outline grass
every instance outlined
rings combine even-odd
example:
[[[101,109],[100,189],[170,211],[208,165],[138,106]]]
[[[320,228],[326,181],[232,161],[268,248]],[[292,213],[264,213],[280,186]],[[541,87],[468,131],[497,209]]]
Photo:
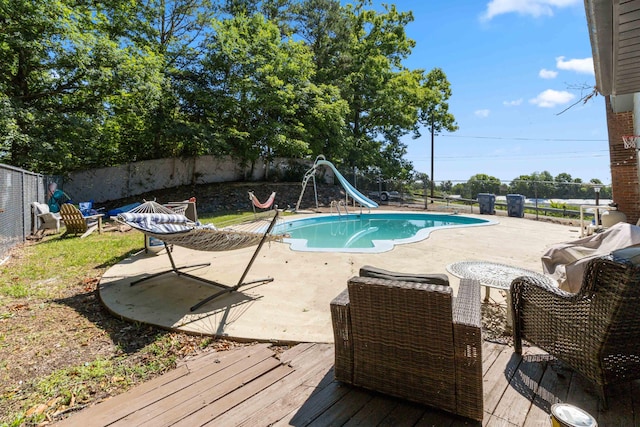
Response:
[[[127,256],[141,248],[142,238],[139,233],[120,233],[115,239],[113,233],[98,235],[97,233],[86,239],[50,237],[35,245],[25,246],[19,255],[18,262],[8,263],[0,267],[0,297],[5,296],[15,298],[53,298],[63,293],[68,283],[85,277],[99,277],[105,269],[119,262]]]
[[[109,268],[143,248],[144,236],[136,231],[125,232],[113,231],[100,234],[94,233],[86,238],[47,236],[36,244],[26,244],[13,250],[9,261],[0,267],[0,426],[29,426],[58,420],[85,406],[125,391],[133,386],[173,368],[181,357],[199,352],[227,348],[235,344],[209,337],[199,337],[170,332],[146,325],[126,322],[114,317],[103,308],[97,298],[97,287],[101,276]],[[200,220],[220,226],[240,222],[253,217],[253,213],[228,213],[223,215],[203,216]]]

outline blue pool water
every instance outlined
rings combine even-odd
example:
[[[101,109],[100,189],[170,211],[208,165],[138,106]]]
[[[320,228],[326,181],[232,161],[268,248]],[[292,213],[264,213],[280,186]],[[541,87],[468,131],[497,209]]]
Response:
[[[474,226],[494,224],[494,222],[482,219],[455,215],[441,214],[409,213],[372,213],[344,215],[317,216],[301,219],[296,219],[279,224],[274,231],[287,234],[286,242],[291,244],[291,249],[301,251],[350,252],[384,252],[392,249],[395,244],[411,243],[425,239],[433,229]]]

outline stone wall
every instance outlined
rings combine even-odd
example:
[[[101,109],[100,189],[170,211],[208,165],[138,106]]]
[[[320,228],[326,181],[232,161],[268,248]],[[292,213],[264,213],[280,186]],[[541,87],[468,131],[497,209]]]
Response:
[[[202,157],[184,159],[180,158],[151,160],[126,164],[121,166],[96,169],[74,173],[64,181],[64,191],[76,202],[92,200],[99,203],[139,196],[163,189],[214,183],[246,181],[252,182],[264,180],[268,175],[267,165],[262,159],[253,165],[243,166],[230,157],[200,156]],[[291,162],[287,159],[277,159],[269,166],[269,171],[279,173]],[[333,180],[332,174],[326,174],[327,179]]]
[[[205,213],[224,211],[252,211],[252,206],[247,193],[251,190],[261,202],[266,201],[272,192],[276,192],[275,204],[281,209],[294,208],[300,196],[302,188],[301,183],[235,182],[233,183],[222,183],[200,184],[155,190],[138,195],[99,204],[99,206],[107,211],[128,204],[145,200],[155,200],[161,203],[167,203],[180,201],[195,197],[198,212]],[[324,184],[317,184],[319,207],[329,207],[332,201],[344,200],[345,196],[344,190],[340,185]],[[315,208],[315,196],[312,183],[309,183],[305,192],[300,206],[301,210]]]

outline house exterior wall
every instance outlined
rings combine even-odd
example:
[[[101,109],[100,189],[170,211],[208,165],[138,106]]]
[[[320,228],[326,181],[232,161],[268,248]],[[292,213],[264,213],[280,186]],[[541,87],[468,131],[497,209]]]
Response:
[[[625,149],[622,140],[623,135],[638,134],[634,116],[634,111],[614,112],[611,105],[610,98],[606,96],[606,109],[609,140],[610,164],[612,179],[612,187],[613,199],[618,205],[618,209],[627,215],[627,219],[629,223],[635,224],[640,217],[640,185],[638,171],[638,151],[633,149]],[[637,110],[636,106],[634,101],[634,110]],[[640,114],[636,115],[640,118]]]

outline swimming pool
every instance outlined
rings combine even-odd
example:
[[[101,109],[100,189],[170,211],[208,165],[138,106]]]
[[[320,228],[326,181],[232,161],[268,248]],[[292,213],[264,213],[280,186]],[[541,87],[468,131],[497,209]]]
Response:
[[[380,213],[337,215],[323,215],[291,220],[277,225],[274,233],[284,233],[289,236],[283,240],[290,244],[291,250],[302,251],[335,252],[360,252],[377,253],[391,250],[397,244],[416,242],[427,238],[431,231],[437,229],[474,226],[495,224],[495,222],[483,219],[447,214],[411,213],[404,213]]]

